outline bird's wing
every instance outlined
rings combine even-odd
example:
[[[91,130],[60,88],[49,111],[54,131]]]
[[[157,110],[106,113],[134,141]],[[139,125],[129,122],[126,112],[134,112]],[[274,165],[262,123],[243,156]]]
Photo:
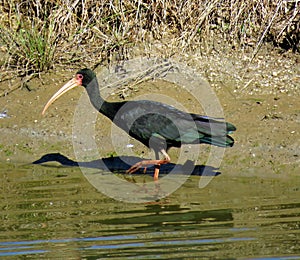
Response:
[[[188,114],[173,107],[165,104],[153,101],[145,100],[140,100],[138,101],[132,101],[126,102],[123,107],[117,112],[118,120],[122,123],[121,128],[125,129],[130,130],[130,134],[136,138],[143,139],[147,140],[154,136],[160,136],[167,140],[176,140],[180,141],[180,132],[185,133],[189,123],[193,122],[192,118]],[[185,117],[190,117],[190,120],[186,120]]]
[[[226,136],[228,133],[227,128],[227,124],[223,121],[217,119],[199,115],[187,113],[179,110],[172,106],[157,102],[145,100],[138,101],[131,101],[126,103],[122,108],[124,111],[119,112],[121,121],[127,126],[122,129],[128,128],[130,134],[141,141],[145,140],[146,141],[155,136],[159,136],[163,138],[171,144],[176,142],[187,143],[194,143],[201,142],[201,140],[207,136],[209,137],[214,136]]]

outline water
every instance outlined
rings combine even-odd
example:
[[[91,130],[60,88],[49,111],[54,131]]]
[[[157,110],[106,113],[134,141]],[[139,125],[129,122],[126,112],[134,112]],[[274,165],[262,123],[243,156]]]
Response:
[[[213,179],[206,188],[198,189],[200,176],[191,176],[184,185],[174,193],[166,198],[150,203],[133,204],[116,201],[103,195],[92,187],[77,167],[63,167],[53,166],[1,164],[1,211],[0,256],[12,258],[42,259],[195,259],[300,259],[300,183],[297,177],[243,177],[236,174],[232,176],[223,173]],[[135,176],[136,181],[151,181],[150,176]]]

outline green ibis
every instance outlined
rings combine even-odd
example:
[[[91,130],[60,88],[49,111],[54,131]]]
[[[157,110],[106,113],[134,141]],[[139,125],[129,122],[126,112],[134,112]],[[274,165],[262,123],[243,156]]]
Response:
[[[145,100],[139,100],[116,102],[108,102],[101,97],[96,74],[91,70],[86,68],[77,72],[74,78],[68,82],[55,93],[46,104],[42,112],[43,115],[50,105],[61,96],[68,91],[77,86],[83,86],[87,92],[91,103],[95,109],[107,117],[114,123],[128,134],[142,143],[146,146],[154,150],[156,156],[155,160],[143,160],[135,164],[127,170],[127,173],[132,173],[143,167],[147,167],[147,165],[155,165],[154,180],[158,179],[160,165],[168,163],[171,161],[170,157],[167,152],[170,147],[181,147],[182,144],[198,144],[203,143],[223,147],[231,147],[234,143],[234,139],[229,134],[237,129],[235,126],[220,119],[181,111],[172,106],[155,101]],[[163,155],[165,159],[159,159],[159,152]]]

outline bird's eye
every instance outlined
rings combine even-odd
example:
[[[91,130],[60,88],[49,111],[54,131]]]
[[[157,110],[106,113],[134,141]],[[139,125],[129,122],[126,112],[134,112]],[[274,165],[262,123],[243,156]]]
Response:
[[[83,75],[82,74],[78,74],[77,77],[77,78],[82,80],[83,79]]]

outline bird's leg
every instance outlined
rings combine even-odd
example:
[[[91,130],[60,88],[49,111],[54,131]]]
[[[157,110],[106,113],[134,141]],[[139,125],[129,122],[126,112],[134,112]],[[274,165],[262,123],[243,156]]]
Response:
[[[156,164],[154,167],[154,181],[157,181],[158,179],[159,172],[160,170],[160,164]],[[155,159],[158,160],[159,160],[159,153],[156,149],[155,151]]]
[[[166,157],[162,160],[158,159],[158,153],[156,153],[156,160],[144,160],[133,165],[130,169],[125,172],[128,173],[133,173],[135,172],[142,167],[149,165],[155,165],[154,178],[154,180],[157,180],[158,178],[160,167],[161,164],[165,164],[169,163],[171,159],[170,158],[166,151],[163,149],[160,150],[160,152]]]
[[[158,163],[155,164],[154,179],[155,181],[158,180],[159,173],[161,164],[166,164],[170,162],[171,160],[169,156],[165,150],[163,149],[162,148],[160,152],[165,156],[165,159],[163,160],[159,160],[159,155],[157,151],[155,151],[156,157],[156,159]]]
[[[160,165],[157,165],[156,163],[155,168],[155,172],[154,176],[158,175],[157,176],[158,179],[159,169],[160,171]],[[158,160],[159,160],[159,152],[156,150],[154,150],[155,154],[155,159]],[[144,171],[144,175],[146,173],[147,169],[147,167],[145,167],[143,173]]]

